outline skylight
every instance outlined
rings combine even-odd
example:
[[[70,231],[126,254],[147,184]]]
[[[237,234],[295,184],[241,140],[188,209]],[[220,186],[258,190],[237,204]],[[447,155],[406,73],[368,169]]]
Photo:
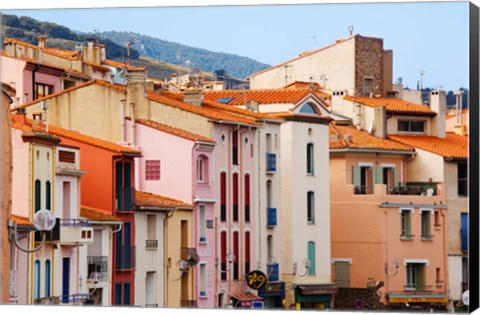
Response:
[[[223,104],[228,104],[231,100],[235,99],[231,97],[224,97],[219,99],[215,102]]]

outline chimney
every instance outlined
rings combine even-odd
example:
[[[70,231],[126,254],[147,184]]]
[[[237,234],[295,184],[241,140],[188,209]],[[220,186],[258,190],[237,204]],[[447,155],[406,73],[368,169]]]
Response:
[[[15,118],[15,122],[19,124],[25,125],[27,123],[26,112],[25,108],[18,108],[16,111]]]
[[[148,105],[145,98],[146,92],[146,68],[142,67],[130,67],[127,71],[127,107],[132,106],[130,105],[135,104],[135,117],[140,118],[144,118],[149,119],[148,112]]]
[[[343,98],[348,95],[347,90],[342,90],[344,91],[335,91],[332,93],[331,104],[331,111],[334,111],[338,113],[344,113],[345,111],[345,101]]]
[[[386,106],[376,106],[374,110],[374,123],[375,121],[374,128],[375,128],[374,135],[377,137],[385,139],[387,134],[386,110]]]
[[[456,100],[456,123],[454,127],[454,132],[459,135],[465,135],[466,131],[466,127],[463,123],[463,119],[462,114],[463,114],[463,110],[462,106],[463,102],[462,100],[464,91],[460,90],[459,90],[455,92]]]
[[[38,46],[41,48],[46,48],[46,46],[47,36],[39,36],[38,39]]]
[[[433,111],[438,114],[432,119],[432,124],[431,135],[436,136],[440,138],[445,138],[446,134],[446,94],[444,90],[432,90],[430,97],[430,106]]]
[[[95,43],[95,39],[93,38],[87,38],[86,40],[87,42],[86,53],[84,53],[84,55],[86,59],[86,61],[90,62],[94,62],[95,60],[95,53],[94,49]]]
[[[184,103],[186,103],[197,106],[202,106],[203,98],[203,94],[201,90],[189,90],[184,92]]]

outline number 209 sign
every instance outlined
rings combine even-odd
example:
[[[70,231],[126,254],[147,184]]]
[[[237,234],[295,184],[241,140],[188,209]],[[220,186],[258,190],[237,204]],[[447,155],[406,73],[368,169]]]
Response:
[[[265,286],[267,282],[267,278],[265,274],[261,271],[257,270],[254,270],[247,274],[247,283],[249,287],[255,290],[259,290],[265,287]]]

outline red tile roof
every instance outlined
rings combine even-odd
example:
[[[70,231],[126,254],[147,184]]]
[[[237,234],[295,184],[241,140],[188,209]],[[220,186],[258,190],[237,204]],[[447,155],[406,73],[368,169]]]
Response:
[[[389,135],[388,138],[414,147],[420,149],[442,156],[447,159],[466,159],[469,157],[468,148],[468,136],[464,136],[458,135],[452,132],[446,132],[446,138],[441,138],[430,136],[401,135]]]
[[[398,114],[426,115],[433,116],[437,114],[428,107],[429,106],[411,103],[400,99],[392,98],[375,98],[355,96],[345,96],[344,99],[350,101],[358,103],[370,107],[385,106],[387,113]]]
[[[83,205],[82,204],[80,213],[80,217],[88,219],[94,221],[120,221],[121,223],[121,219],[114,216],[110,213],[104,210],[99,209]]]
[[[40,50],[48,54],[54,55],[63,58],[71,60],[77,60],[81,58],[81,56],[78,52],[74,51],[65,50],[56,48],[41,47],[21,41],[16,39],[10,38],[5,38],[4,41],[4,45],[13,44],[17,44],[35,49],[36,50]]]
[[[180,129],[176,128],[163,124],[154,121],[143,119],[135,119],[136,122],[141,124],[155,129],[161,131],[192,141],[202,141],[214,143],[216,142],[213,139],[196,134]]]
[[[155,94],[151,92],[147,92],[147,99],[164,104],[165,105],[174,107],[212,119],[219,121],[225,121],[241,123],[249,124],[254,126],[259,125],[254,119],[240,115],[235,114],[210,107],[206,106],[197,106],[185,103],[178,100],[174,98],[168,96]]]
[[[330,124],[330,149],[345,149],[372,150],[403,151],[414,152],[414,149],[410,146],[387,139],[376,137],[364,131],[357,130],[353,125],[340,125],[334,122]]]
[[[147,192],[141,192],[137,191],[135,194],[135,202],[137,206],[142,207],[151,207],[174,208],[193,208],[193,205],[184,202],[179,200],[159,195]]]
[[[109,72],[112,70],[109,67],[103,66],[99,64],[87,61],[83,61],[83,64],[89,66],[93,67],[92,68],[107,72]]]
[[[12,213],[11,218],[11,220],[17,223],[17,225],[26,226],[33,226],[33,223],[29,221],[29,219],[25,217],[14,215]]]
[[[295,104],[299,102],[310,94],[310,90],[301,88],[299,89],[289,88],[291,89],[276,89],[254,90],[231,90],[209,91],[204,91],[204,100],[215,102],[223,98],[234,98],[226,104],[230,105],[244,105],[249,101],[254,100],[261,104]],[[321,97],[326,97],[329,95],[319,92],[317,92],[316,96],[321,95]]]

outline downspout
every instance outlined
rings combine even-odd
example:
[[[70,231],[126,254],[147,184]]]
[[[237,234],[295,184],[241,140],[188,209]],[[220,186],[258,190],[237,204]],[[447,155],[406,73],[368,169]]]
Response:
[[[135,103],[131,102],[133,103],[130,103],[131,109],[131,146],[135,146]]]
[[[258,158],[257,167],[258,171],[257,173],[258,185],[255,191],[259,192],[257,198],[258,207],[257,208],[257,213],[258,217],[257,224],[257,236],[259,247],[258,245],[257,267],[260,271],[261,266],[262,254],[262,243],[261,224],[261,214],[262,210],[261,205],[261,200],[260,196],[262,195],[260,192],[262,188],[261,177],[262,179],[261,172],[261,161],[262,157],[260,156],[261,148],[261,139],[264,136],[260,134],[260,128],[259,130],[259,135],[257,141],[257,147],[258,145],[257,154]]]
[[[249,129],[243,132],[239,132],[239,140],[238,138],[239,146],[239,161],[240,165],[239,187],[239,205],[242,204],[243,206],[243,211],[240,211],[240,205],[239,208],[239,245],[242,244],[243,252],[242,258],[244,268],[245,264],[245,242],[244,235],[245,203],[244,195],[243,190],[245,184],[244,181],[243,164],[242,160],[243,150],[243,144],[242,137],[250,131],[250,126]],[[242,283],[241,287],[242,293],[245,289],[246,278],[245,280],[240,282]],[[243,219],[240,215],[240,213],[243,213]],[[237,261],[240,261],[239,257],[237,257]],[[239,262],[239,270],[241,266]],[[239,255],[240,257],[240,250]]]
[[[168,307],[168,288],[169,284],[168,275],[168,258],[167,253],[168,255],[166,243],[168,245],[167,220],[172,217],[173,217],[174,213],[173,209],[170,212],[169,210],[163,220],[163,228],[164,238],[163,242],[164,242],[163,246],[164,254],[164,282],[163,280],[164,286],[164,303],[163,307],[165,308]]]
[[[121,128],[120,129],[121,143],[125,143],[125,107],[126,101],[127,100],[123,99],[119,101],[121,102],[120,112],[120,123]]]

